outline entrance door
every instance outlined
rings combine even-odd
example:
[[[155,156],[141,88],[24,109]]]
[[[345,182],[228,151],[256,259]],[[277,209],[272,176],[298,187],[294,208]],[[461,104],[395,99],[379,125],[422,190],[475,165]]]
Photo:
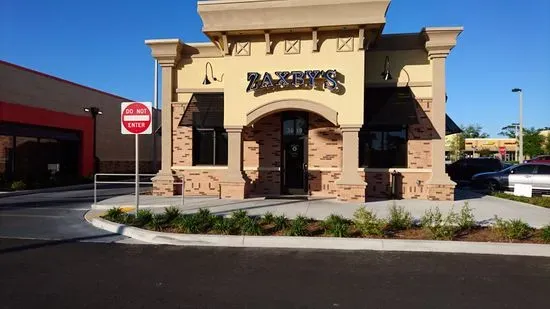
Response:
[[[307,159],[308,125],[307,113],[297,112],[286,112],[282,114],[282,171],[281,175],[282,191],[285,194],[297,194],[302,195],[307,193],[308,183]]]

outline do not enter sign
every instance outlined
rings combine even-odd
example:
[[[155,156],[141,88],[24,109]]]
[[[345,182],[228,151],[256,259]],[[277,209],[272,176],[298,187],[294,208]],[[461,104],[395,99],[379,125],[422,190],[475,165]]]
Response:
[[[125,102],[121,104],[121,134],[152,134],[152,106],[151,102]]]

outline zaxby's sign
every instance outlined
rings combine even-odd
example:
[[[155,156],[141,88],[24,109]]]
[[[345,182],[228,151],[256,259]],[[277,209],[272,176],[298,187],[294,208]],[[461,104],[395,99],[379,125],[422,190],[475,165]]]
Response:
[[[324,71],[318,70],[307,70],[305,71],[278,71],[274,73],[276,77],[274,78],[272,74],[266,72],[262,75],[256,72],[251,72],[247,73],[247,77],[248,85],[246,91],[249,92],[265,89],[267,90],[272,89],[292,87],[315,87],[316,82],[321,82],[324,87],[330,91],[334,91],[338,90],[338,84],[336,79],[337,75],[337,70],[328,70]]]

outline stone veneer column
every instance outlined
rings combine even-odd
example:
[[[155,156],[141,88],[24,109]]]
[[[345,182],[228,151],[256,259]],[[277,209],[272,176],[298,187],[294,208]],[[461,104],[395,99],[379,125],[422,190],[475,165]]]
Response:
[[[360,125],[355,125],[351,126],[347,125],[342,125],[341,128],[343,145],[342,162],[342,173],[340,178],[337,182],[338,194],[338,199],[344,201],[365,202],[366,194],[366,187],[367,183],[361,178],[358,171],[359,163],[359,135]]]
[[[246,197],[245,190],[245,185],[246,183],[243,177],[242,161],[242,133],[243,127],[239,126],[237,127],[225,127],[228,135],[228,167],[227,174],[220,180],[220,197],[228,199],[243,199]]]
[[[144,42],[151,47],[153,57],[157,59],[161,68],[161,81],[162,109],[161,113],[162,117],[161,157],[161,169],[153,179],[153,195],[162,196],[170,196],[174,195],[174,186],[175,178],[172,171],[172,156],[173,152],[172,145],[172,106],[174,90],[174,79],[175,67],[178,63],[180,58],[181,42],[177,39],[169,39],[167,40],[151,40]]]
[[[445,145],[446,123],[446,59],[449,54],[451,49],[456,45],[456,38],[462,32],[462,28],[458,27],[454,28],[425,28],[424,32],[426,39],[426,48],[432,69],[432,96],[431,115],[430,119],[437,135],[431,140],[432,162],[432,174],[430,178],[426,183],[428,192],[427,197],[431,200],[454,200],[454,190],[456,183],[453,182],[445,172]]]

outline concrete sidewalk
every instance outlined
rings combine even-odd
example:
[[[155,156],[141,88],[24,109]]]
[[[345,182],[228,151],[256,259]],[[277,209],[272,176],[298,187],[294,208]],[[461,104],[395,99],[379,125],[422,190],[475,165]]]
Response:
[[[550,224],[550,209],[540,207],[518,202],[487,196],[464,190],[457,190],[455,202],[419,200],[371,201],[362,204],[340,202],[332,198],[313,198],[309,200],[286,198],[269,199],[263,198],[254,198],[240,201],[219,199],[214,197],[185,197],[183,206],[181,196],[167,197],[140,196],[140,206],[146,208],[152,208],[154,212],[164,212],[164,207],[175,206],[186,212],[194,212],[201,208],[207,208],[214,214],[225,215],[240,209],[246,210],[251,215],[260,215],[269,211],[277,215],[283,214],[290,218],[300,215],[322,220],[331,214],[338,214],[351,219],[356,209],[363,205],[372,210],[380,217],[387,217],[390,205],[404,206],[415,219],[420,219],[428,209],[439,207],[443,214],[453,209],[456,213],[467,202],[473,210],[475,218],[480,224],[485,225],[493,223],[495,214],[504,219],[520,219],[527,223],[531,226],[537,228]],[[134,195],[125,195],[101,201],[92,208],[97,209],[108,209],[114,207],[134,207]]]

